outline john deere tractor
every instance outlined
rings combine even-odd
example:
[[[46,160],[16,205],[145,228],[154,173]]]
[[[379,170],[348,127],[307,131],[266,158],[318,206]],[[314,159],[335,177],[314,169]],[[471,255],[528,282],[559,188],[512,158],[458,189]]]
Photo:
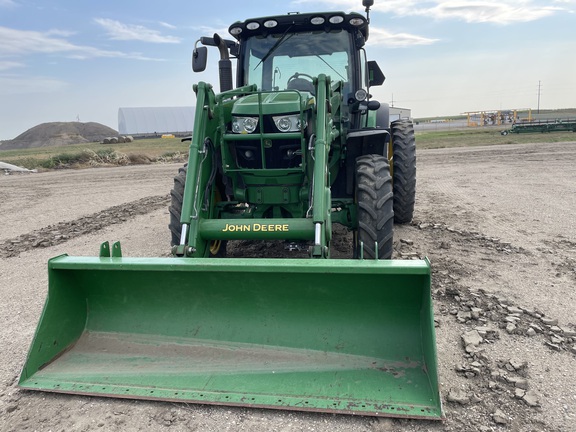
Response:
[[[220,94],[216,95],[211,85],[202,82],[194,87],[197,97],[196,115],[189,162],[176,177],[172,197],[170,228],[174,255],[193,257],[223,256],[227,239],[281,239],[310,243],[310,257],[329,258],[333,223],[343,224],[354,233],[354,258],[391,259],[393,244],[393,224],[411,222],[414,208],[416,173],[415,143],[412,122],[408,120],[389,121],[389,107],[371,98],[371,87],[383,84],[384,76],[376,61],[367,61],[364,47],[368,37],[368,18],[356,13],[326,12],[265,17],[232,24],[229,29],[233,41],[216,35],[199,39],[193,54],[194,71],[204,71],[207,59],[207,45],[219,49]],[[233,84],[231,59],[236,60],[236,88]]]
[[[102,243],[99,257],[58,256],[49,261],[49,296],[18,385],[31,390],[228,405],[383,416],[441,419],[443,415],[438,388],[434,326],[430,288],[429,260],[392,260],[393,224],[411,222],[415,191],[415,144],[412,123],[405,119],[390,123],[388,106],[372,99],[370,89],[385,82],[377,62],[366,60],[370,1],[363,1],[367,14],[336,12],[293,14],[252,19],[230,25],[231,40],[215,35],[199,39],[193,53],[193,69],[200,72],[206,67],[208,46],[219,49],[220,93],[203,81],[194,86],[197,102],[189,160],[176,176],[169,210],[173,257],[123,258],[120,243]],[[245,239],[280,240],[309,245],[309,258],[225,258],[226,241]],[[329,259],[333,223],[339,223],[355,233],[349,259]],[[232,77],[232,60],[236,61],[236,87]]]

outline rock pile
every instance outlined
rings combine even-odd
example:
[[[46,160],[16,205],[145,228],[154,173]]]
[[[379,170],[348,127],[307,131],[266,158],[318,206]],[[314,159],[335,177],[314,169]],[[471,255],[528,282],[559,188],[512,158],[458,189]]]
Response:
[[[110,225],[120,223],[137,216],[148,213],[168,205],[170,196],[162,195],[158,196],[148,197],[118,206],[111,207],[100,212],[67,222],[63,222],[13,238],[0,243],[0,258],[6,258],[16,256],[23,252],[34,248],[54,246],[85,234],[97,231]]]
[[[441,326],[444,319],[453,320],[461,328],[460,339],[462,351],[462,361],[454,365],[454,372],[465,380],[465,385],[455,383],[444,392],[445,399],[453,411],[465,406],[468,412],[479,413],[487,409],[490,419],[497,425],[506,425],[515,427],[527,417],[526,410],[539,410],[541,396],[531,388],[528,363],[523,359],[510,358],[503,360],[494,357],[494,349],[487,349],[490,345],[497,344],[505,337],[539,339],[549,350],[576,354],[576,329],[571,325],[561,325],[557,319],[548,316],[538,309],[520,306],[503,297],[489,293],[484,290],[472,290],[464,285],[462,281],[473,276],[467,266],[453,259],[453,253],[445,257],[443,251],[449,249],[465,250],[470,245],[490,249],[492,254],[530,254],[526,250],[499,239],[464,230],[456,230],[444,224],[422,222],[413,224],[417,229],[428,231],[437,244],[432,260],[432,279],[433,297],[436,307],[436,320]],[[424,258],[422,254],[414,250],[415,241],[402,239],[395,244],[395,252],[402,258]],[[488,430],[494,430],[483,425]]]

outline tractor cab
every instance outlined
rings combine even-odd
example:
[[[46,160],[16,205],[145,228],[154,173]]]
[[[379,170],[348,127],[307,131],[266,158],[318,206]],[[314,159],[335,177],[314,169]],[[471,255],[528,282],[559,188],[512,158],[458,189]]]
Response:
[[[349,121],[348,127],[353,129],[367,126],[367,111],[379,109],[380,104],[370,101],[369,87],[383,84],[385,77],[375,61],[367,61],[364,46],[368,36],[369,18],[357,13],[325,12],[303,14],[297,13],[259,18],[234,23],[229,28],[229,32],[236,40],[225,40],[216,35],[212,38],[202,38],[198,41],[205,45],[218,46],[221,54],[220,67],[221,91],[232,90],[232,69],[230,63],[230,56],[237,59],[236,77],[237,87],[255,85],[258,91],[272,91],[297,90],[315,96],[315,78],[321,74],[328,75],[341,96],[345,120]],[[194,51],[193,64],[195,72],[205,70],[207,54],[206,47],[197,46]]]

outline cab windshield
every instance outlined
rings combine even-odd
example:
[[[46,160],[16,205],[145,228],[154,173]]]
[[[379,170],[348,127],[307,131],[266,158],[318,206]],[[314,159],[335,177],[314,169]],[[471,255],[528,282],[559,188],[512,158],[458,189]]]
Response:
[[[256,84],[258,90],[284,90],[289,88],[306,91],[311,91],[311,77],[317,77],[320,73],[331,77],[333,81],[343,81],[347,83],[351,81],[351,63],[352,59],[350,54],[351,40],[349,32],[339,30],[332,32],[313,32],[274,34],[252,37],[246,41],[243,71],[243,78],[244,84]],[[310,81],[307,89],[306,81]]]

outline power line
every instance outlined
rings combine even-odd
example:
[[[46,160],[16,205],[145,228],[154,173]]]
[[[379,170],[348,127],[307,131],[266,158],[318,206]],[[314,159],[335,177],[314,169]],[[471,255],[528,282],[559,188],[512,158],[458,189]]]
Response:
[[[538,84],[538,90],[537,113],[540,113],[540,106],[541,88],[541,82],[539,79]]]

